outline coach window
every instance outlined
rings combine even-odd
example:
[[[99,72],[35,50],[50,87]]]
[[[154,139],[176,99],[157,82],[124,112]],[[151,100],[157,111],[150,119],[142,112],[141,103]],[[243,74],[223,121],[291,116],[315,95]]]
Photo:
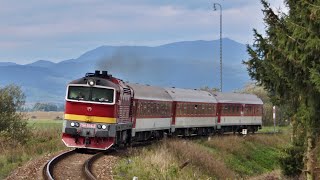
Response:
[[[195,113],[194,104],[189,104],[190,111],[191,115],[194,115]]]
[[[157,106],[158,104],[159,103],[156,102],[152,103],[152,109],[153,115],[157,115],[158,114],[157,110]]]
[[[222,114],[225,115],[227,114],[227,106],[226,105],[222,105],[223,111],[222,109]]]
[[[248,115],[251,115],[251,106],[247,106],[246,109],[246,113],[244,114]]]
[[[260,107],[259,106],[255,106],[255,114],[256,116],[260,115]]]
[[[202,112],[206,115],[209,115],[209,113],[207,113],[207,108],[208,110],[207,105],[209,104],[204,104],[204,112]]]
[[[168,107],[167,116],[171,117],[172,109],[172,103],[168,103]]]
[[[160,103],[156,103],[156,114],[160,114]]]
[[[235,106],[233,105],[231,105],[231,115],[234,115],[235,113]]]
[[[186,104],[187,108],[187,115],[191,115],[192,114],[191,110],[190,105],[189,103]]]
[[[199,114],[203,114],[203,104],[199,104],[198,108]]]
[[[185,103],[185,115],[188,115],[189,113],[188,105],[189,104]]]
[[[163,116],[165,113],[164,104],[162,103],[160,103],[159,107],[160,105],[160,113],[159,114]]]
[[[181,112],[180,106],[181,105],[177,103],[176,106],[176,115],[180,115],[181,114],[180,110]]]
[[[193,105],[193,114],[196,115],[198,114],[198,105],[194,104]]]
[[[235,115],[238,115],[239,113],[238,109],[239,111],[238,105],[236,105],[234,106],[235,110]]]
[[[157,103],[156,102],[152,102],[151,105],[151,109],[152,115],[156,115],[157,113],[156,114],[156,109]]]
[[[148,111],[149,109],[148,113],[149,111],[149,116],[152,115],[153,115],[154,108],[153,107],[154,103],[152,102],[148,102]]]
[[[162,105],[163,103],[163,114],[161,115],[165,116],[167,113],[167,103],[163,102]]]
[[[153,106],[153,102],[148,102],[148,108],[149,116],[152,115],[153,115],[153,109],[154,111]]]

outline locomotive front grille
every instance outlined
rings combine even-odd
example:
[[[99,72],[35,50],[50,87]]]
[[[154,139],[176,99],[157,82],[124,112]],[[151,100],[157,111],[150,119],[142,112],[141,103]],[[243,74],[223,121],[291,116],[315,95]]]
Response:
[[[91,128],[82,128],[80,135],[80,136],[87,137],[94,137],[95,135],[95,129]]]

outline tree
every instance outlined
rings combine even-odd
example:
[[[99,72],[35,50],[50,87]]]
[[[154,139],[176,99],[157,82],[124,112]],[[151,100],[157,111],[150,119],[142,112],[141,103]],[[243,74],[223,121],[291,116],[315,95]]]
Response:
[[[202,90],[210,92],[220,92],[219,88],[214,87],[210,88],[209,86],[203,86],[205,87],[201,87],[200,90]]]
[[[25,119],[25,115],[18,111],[21,109],[25,102],[25,96],[24,94],[18,86],[13,85],[9,85],[2,88],[0,88],[0,136],[8,138],[8,141],[14,141],[25,142],[29,132],[27,128],[27,122]]]
[[[254,94],[260,98],[263,102],[263,115],[262,119],[263,121],[263,125],[265,125],[269,126],[274,124],[273,115],[273,105],[271,101],[268,93],[263,86],[256,85],[255,83],[249,83],[245,85],[244,88],[236,90],[235,92],[237,93],[241,93]],[[282,106],[276,108],[276,112],[277,116],[276,117],[276,121],[278,125],[287,125],[288,115],[287,111],[288,111],[286,107]]]
[[[47,111],[45,112],[50,111],[58,111],[58,106],[54,104],[50,103],[39,103],[39,102],[35,104],[32,110],[35,111]]]
[[[247,49],[250,56],[249,60],[245,62],[248,68],[249,75],[263,85],[271,95],[271,99],[273,103],[290,107],[292,117],[296,132],[298,128],[302,131],[296,139],[300,139],[302,135],[305,140],[303,144],[305,153],[304,160],[306,177],[309,179],[314,179],[314,167],[316,160],[314,152],[317,138],[319,137],[318,129],[320,124],[320,117],[317,112],[320,108],[320,1],[307,0],[305,1],[285,0],[284,2],[289,10],[287,14],[281,13],[276,13],[270,8],[270,4],[264,0],[262,0],[264,16],[264,20],[266,27],[265,35],[263,36],[254,29],[254,43],[252,47],[248,46]]]

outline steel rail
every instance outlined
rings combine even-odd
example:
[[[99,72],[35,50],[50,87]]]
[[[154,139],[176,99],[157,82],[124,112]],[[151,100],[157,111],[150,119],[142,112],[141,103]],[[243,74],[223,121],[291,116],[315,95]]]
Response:
[[[43,175],[44,179],[50,180],[54,180],[54,178],[52,172],[55,165],[60,161],[66,157],[76,153],[76,150],[72,150],[65,152],[58,155],[53,158],[48,162],[46,164],[43,169]]]
[[[86,178],[92,180],[96,180],[97,178],[93,175],[92,170],[92,166],[94,162],[95,161],[99,158],[105,154],[105,152],[101,152],[99,153],[98,153],[94,155],[90,158],[86,160],[83,167],[83,171]]]

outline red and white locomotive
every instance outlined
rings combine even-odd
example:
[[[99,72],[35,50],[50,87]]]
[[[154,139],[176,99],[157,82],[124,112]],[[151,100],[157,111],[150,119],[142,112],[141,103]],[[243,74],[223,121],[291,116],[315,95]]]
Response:
[[[224,93],[210,93],[206,91],[175,88],[165,88],[138,84],[126,83],[119,79],[113,77],[105,71],[95,71],[95,73],[88,73],[82,78],[70,82],[67,88],[65,114],[64,119],[62,140],[66,146],[70,147],[94,149],[107,149],[114,145],[125,144],[129,144],[134,141],[145,141],[154,138],[162,138],[165,134],[177,136],[206,135],[212,134],[218,132],[239,132],[245,129],[254,132],[261,128],[262,122],[262,107],[263,103],[257,96],[248,94]]]

